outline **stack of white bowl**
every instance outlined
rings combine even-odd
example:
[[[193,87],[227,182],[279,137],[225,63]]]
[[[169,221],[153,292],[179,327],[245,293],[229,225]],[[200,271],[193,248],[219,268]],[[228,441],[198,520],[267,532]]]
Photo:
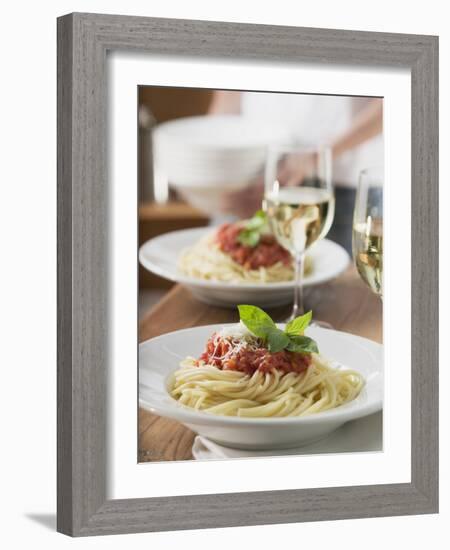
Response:
[[[192,205],[210,214],[220,213],[223,193],[242,189],[254,182],[263,172],[268,146],[286,141],[287,137],[285,129],[255,119],[237,115],[187,117],[161,124],[153,130],[153,145],[155,196],[164,199],[167,195],[167,184],[172,185]]]

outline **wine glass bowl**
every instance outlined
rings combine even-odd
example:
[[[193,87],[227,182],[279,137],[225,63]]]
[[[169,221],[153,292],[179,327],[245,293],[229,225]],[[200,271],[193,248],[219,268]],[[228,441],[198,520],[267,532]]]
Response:
[[[361,278],[374,293],[382,298],[383,294],[383,187],[384,175],[381,167],[363,170],[360,175],[355,204],[353,226],[353,256],[357,270]]]

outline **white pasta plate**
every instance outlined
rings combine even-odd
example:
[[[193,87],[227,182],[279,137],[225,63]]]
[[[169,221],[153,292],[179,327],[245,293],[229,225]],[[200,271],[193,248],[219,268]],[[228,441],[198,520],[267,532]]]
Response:
[[[193,245],[215,229],[210,227],[181,230],[161,235],[148,241],[141,246],[139,252],[139,260],[143,267],[159,276],[186,286],[197,299],[210,304],[228,307],[232,307],[240,303],[248,303],[264,307],[270,307],[291,302],[294,285],[294,281],[262,283],[250,283],[224,282],[212,280],[205,280],[184,275],[178,268],[178,263],[180,256],[185,249]],[[304,286],[318,285],[328,281],[340,275],[348,266],[350,259],[345,249],[330,240],[325,239],[318,242],[309,250],[312,266],[311,272],[304,277]]]
[[[307,334],[316,340],[321,354],[330,360],[335,368],[347,368],[359,371],[365,379],[365,386],[354,400],[332,409],[301,417],[246,418],[233,416],[221,416],[193,409],[177,402],[169,393],[172,375],[179,367],[179,363],[187,356],[199,356],[204,349],[208,336],[227,325],[211,325],[181,330],[163,335],[144,342],[139,347],[139,398],[140,406],[151,412],[180,422],[198,434],[226,447],[246,449],[278,449],[298,447],[324,438],[348,421],[364,417],[382,409],[383,385],[383,345],[352,334],[316,327],[307,328]]]

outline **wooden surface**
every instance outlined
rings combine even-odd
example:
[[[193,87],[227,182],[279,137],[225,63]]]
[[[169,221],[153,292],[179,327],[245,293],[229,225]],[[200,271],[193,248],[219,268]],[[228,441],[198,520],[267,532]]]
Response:
[[[305,290],[305,300],[307,307],[313,309],[315,318],[329,322],[336,329],[366,337],[378,342],[382,342],[382,309],[380,300],[369,291],[357,274],[355,269],[352,265],[342,276],[332,282]],[[177,285],[140,322],[140,342],[174,330],[196,326],[218,323],[238,322],[237,310],[210,306],[197,301],[185,288]],[[191,449],[195,434],[181,424],[173,420],[162,418],[140,409],[139,414],[139,461],[184,460],[192,459]],[[267,310],[275,320],[280,321],[288,316],[290,306],[286,306]]]

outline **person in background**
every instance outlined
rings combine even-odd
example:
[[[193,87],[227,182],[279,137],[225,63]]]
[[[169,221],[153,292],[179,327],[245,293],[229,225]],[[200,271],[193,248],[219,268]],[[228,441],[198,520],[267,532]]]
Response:
[[[383,106],[382,99],[378,98],[281,93],[247,92],[223,91],[214,91],[209,110],[209,114],[239,114],[285,126],[289,139],[309,145],[328,144],[331,148],[333,160],[332,174],[335,191],[336,204],[334,221],[327,238],[339,243],[351,254],[353,210],[359,174],[364,168],[383,165]],[[241,218],[250,217],[261,205],[264,187],[262,180],[241,191],[229,193],[224,200],[223,211],[228,214],[233,214]],[[308,158],[302,155],[302,161],[290,167],[291,174],[286,177],[298,181],[308,169]]]

